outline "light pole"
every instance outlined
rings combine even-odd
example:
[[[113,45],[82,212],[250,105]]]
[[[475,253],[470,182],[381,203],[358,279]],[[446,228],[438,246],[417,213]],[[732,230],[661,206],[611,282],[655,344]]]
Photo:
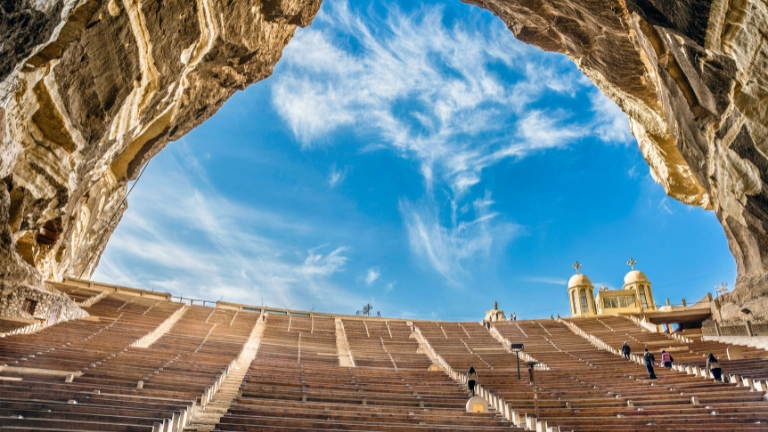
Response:
[[[534,368],[538,363],[537,361],[530,361],[525,363],[529,366],[529,370],[530,378],[532,383],[534,396],[534,401],[535,415],[538,420],[539,415],[537,399],[537,391],[535,383],[535,379]]]
[[[517,367],[517,371],[518,379],[521,379],[520,371],[519,356],[519,352],[523,351],[524,347],[525,346],[521,343],[515,343],[511,344],[511,350],[516,353]]]

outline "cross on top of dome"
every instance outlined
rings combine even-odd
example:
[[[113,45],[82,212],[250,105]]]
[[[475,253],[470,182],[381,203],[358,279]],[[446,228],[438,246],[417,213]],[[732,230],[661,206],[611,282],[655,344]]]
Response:
[[[572,267],[575,269],[577,274],[580,274],[580,272],[579,270],[582,266],[577,260],[573,265]]]
[[[631,257],[627,263],[631,268],[633,271],[634,269],[634,265],[635,265],[638,263],[632,258]]]

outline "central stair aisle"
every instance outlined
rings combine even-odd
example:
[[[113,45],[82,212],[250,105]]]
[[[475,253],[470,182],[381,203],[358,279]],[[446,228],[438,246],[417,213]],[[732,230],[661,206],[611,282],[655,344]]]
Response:
[[[239,388],[251,364],[256,356],[265,327],[263,318],[259,318],[241,354],[237,359],[234,367],[210,402],[203,408],[198,409],[193,415],[189,425],[185,427],[184,431],[208,432],[214,429],[223,415],[227,413],[233,402],[239,395]]]

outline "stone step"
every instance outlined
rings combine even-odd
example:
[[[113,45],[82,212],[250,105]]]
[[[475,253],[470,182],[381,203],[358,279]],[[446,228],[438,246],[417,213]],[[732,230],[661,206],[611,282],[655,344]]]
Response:
[[[230,393],[239,391],[240,386],[239,385],[235,386],[234,385],[232,386],[226,386],[228,387],[222,386],[219,390],[219,392],[230,392]],[[234,377],[234,379],[237,379],[237,377]]]
[[[221,415],[225,414],[228,410],[229,406],[212,407],[209,405],[205,407],[205,412],[214,414]]]
[[[195,419],[192,425],[213,425],[215,426],[219,421],[221,417],[220,415],[216,415],[215,417],[207,418],[199,418]]]
[[[223,391],[227,391],[231,392],[234,391],[238,391],[240,387],[239,383],[238,382],[237,385],[223,385],[219,388],[219,392]],[[240,379],[242,382],[242,378],[238,377],[232,377],[233,380]]]
[[[216,417],[217,419],[220,415],[221,414],[214,412],[207,412],[208,408],[207,406],[205,412],[197,412],[195,416],[195,422],[199,420],[203,420]]]
[[[215,427],[216,426],[206,425],[189,425],[191,426],[187,426],[182,430],[186,431],[193,432],[208,432],[212,431]]]

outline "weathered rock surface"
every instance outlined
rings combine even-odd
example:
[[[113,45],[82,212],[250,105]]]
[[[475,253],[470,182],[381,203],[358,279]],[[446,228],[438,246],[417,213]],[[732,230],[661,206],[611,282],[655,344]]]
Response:
[[[70,298],[51,287],[46,290],[34,287],[20,286],[8,295],[0,298],[0,316],[34,319],[45,321],[47,325],[51,325],[68,320],[86,317],[90,315]],[[33,301],[35,305],[31,313],[24,311],[22,307],[26,299]]]
[[[212,115],[233,92],[268,76],[297,25],[308,25],[320,6],[318,0],[14,0],[0,4],[0,254],[0,288],[6,291],[22,283],[40,286],[44,278],[89,277],[125,208],[126,183],[138,176],[142,167],[170,141],[178,138]],[[464,0],[495,12],[521,41],[568,55],[597,86],[629,115],[631,127],[654,177],[672,198],[715,211],[722,224],[738,267],[737,288],[721,301],[739,306],[768,295],[768,48],[765,30],[768,26],[768,2],[758,0]]]
[[[765,31],[768,26],[768,3],[764,0],[613,0],[587,1],[563,0],[463,0],[490,10],[502,19],[517,38],[546,50],[564,53],[608,96],[628,114],[632,131],[636,137],[653,176],[671,196],[685,203],[714,210],[723,227],[737,265],[738,277],[735,291],[721,299],[722,303],[745,304],[756,298],[768,296],[768,90],[768,44]],[[768,316],[768,308],[752,313]]]
[[[210,117],[235,92],[270,75],[297,26],[307,26],[319,9],[320,0],[15,0],[0,2],[0,201],[0,297],[24,284],[41,287],[45,279],[60,280],[65,276],[90,277],[108,240],[124,212],[128,181],[136,179],[142,167],[164,147]]]

